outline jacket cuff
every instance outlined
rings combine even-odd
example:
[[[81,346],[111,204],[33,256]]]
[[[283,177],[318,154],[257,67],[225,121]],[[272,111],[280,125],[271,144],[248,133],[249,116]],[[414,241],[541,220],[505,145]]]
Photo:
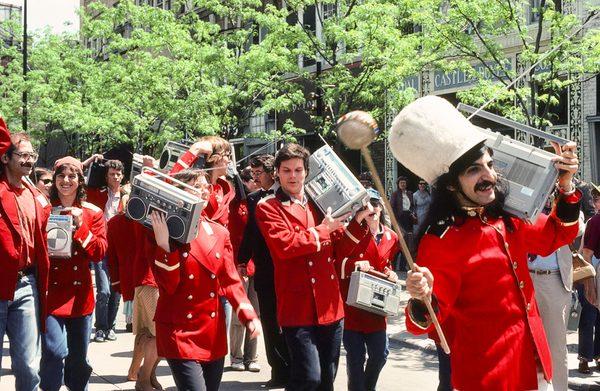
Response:
[[[157,248],[155,256],[154,265],[159,268],[169,272],[179,269],[180,265],[179,251],[172,251],[171,253],[167,253],[162,247],[157,246]],[[188,256],[185,252],[181,254],[184,257]]]
[[[77,241],[81,244],[81,245],[84,250],[88,246],[91,241],[93,237],[93,235],[88,226],[84,221],[81,226],[76,230],[73,236],[73,239]]]
[[[407,308],[407,312],[410,319],[412,323],[418,327],[423,330],[427,329],[432,323],[429,313],[425,304],[423,301],[416,299],[412,298],[408,300]],[[432,297],[432,306],[436,314],[440,313],[437,299],[434,294]]]
[[[577,189],[574,193],[566,195],[561,193],[556,204],[554,214],[560,221],[564,225],[573,225],[578,223],[580,211],[582,195],[581,191]]]
[[[348,225],[344,227],[344,234],[355,243],[358,243],[364,238],[368,231],[366,224],[364,226],[358,223],[356,219],[352,219]]]
[[[193,166],[193,165],[198,158],[199,157],[188,150],[182,155],[180,157],[177,162],[177,163],[183,167],[183,169],[187,169]]]

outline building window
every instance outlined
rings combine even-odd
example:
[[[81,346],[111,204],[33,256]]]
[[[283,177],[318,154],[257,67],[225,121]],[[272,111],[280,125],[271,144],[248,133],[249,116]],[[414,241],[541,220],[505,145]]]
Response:
[[[322,5],[323,13],[323,19],[328,19],[337,15],[337,9],[336,4],[324,4]]]
[[[316,9],[315,5],[311,5],[304,8],[302,19],[304,28],[308,34],[312,34],[316,38]],[[312,57],[306,57],[306,55],[303,59],[303,67],[311,66],[316,64],[316,60]]]

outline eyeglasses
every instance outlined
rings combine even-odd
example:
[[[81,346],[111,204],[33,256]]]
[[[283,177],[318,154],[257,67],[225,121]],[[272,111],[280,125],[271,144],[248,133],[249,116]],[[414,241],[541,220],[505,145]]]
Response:
[[[37,153],[33,152],[18,152],[14,151],[13,154],[24,160],[30,160],[37,161],[39,156]]]
[[[251,174],[254,178],[254,176],[258,176],[262,175],[265,171],[261,170],[256,170],[258,171],[251,171]]]

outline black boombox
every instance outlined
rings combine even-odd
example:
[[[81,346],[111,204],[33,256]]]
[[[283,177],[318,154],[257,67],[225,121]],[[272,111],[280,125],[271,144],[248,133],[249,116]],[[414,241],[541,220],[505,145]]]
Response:
[[[92,162],[90,165],[86,174],[85,181],[87,187],[94,188],[102,188],[107,186],[106,177],[107,172],[106,159],[100,159]]]
[[[159,161],[158,168],[165,173],[169,173],[175,164],[179,159],[190,147],[194,142],[190,140],[184,140],[180,142],[170,141],[169,140],[163,149]],[[204,168],[205,162],[205,157],[200,155],[194,164],[192,168]]]
[[[196,190],[190,186],[158,171],[144,166],[139,174],[133,178],[131,194],[125,210],[128,217],[148,227],[153,228],[149,216],[152,211],[156,210],[165,213],[170,238],[185,244],[191,242],[197,235],[200,215],[206,203],[202,199],[175,186],[171,182],[183,187]]]

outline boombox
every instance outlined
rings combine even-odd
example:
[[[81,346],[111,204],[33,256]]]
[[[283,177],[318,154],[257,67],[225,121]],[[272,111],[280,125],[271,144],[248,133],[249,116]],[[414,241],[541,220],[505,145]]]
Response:
[[[47,224],[47,233],[48,253],[49,257],[58,258],[72,258],[73,230],[73,217],[69,215],[54,214],[57,210],[53,209],[53,214],[50,215]]]
[[[400,297],[401,289],[400,285],[387,280],[362,271],[354,271],[351,275],[349,288],[346,303],[351,306],[383,316],[393,315],[399,315],[401,301]]]
[[[305,187],[306,192],[310,198],[314,201],[321,211],[325,214],[328,208],[331,208],[333,217],[337,217],[349,212],[355,212],[368,203],[368,196],[366,191],[363,186],[336,154],[329,145],[325,145],[310,155],[309,164],[309,173],[306,180]]]
[[[159,169],[166,173],[170,172],[173,167],[180,157],[182,155],[189,149],[193,142],[188,140],[189,141],[183,141],[180,143],[172,141],[168,141],[163,150],[160,157],[159,162]],[[205,162],[205,157],[200,155],[194,164],[192,168],[204,168]]]
[[[105,159],[99,159],[101,160],[96,160],[91,163],[86,174],[85,182],[87,187],[94,188],[102,188],[107,186],[106,178],[107,170],[106,164],[107,160]]]
[[[507,181],[509,186],[508,193],[504,208],[505,211],[529,222],[535,221],[543,209],[547,199],[554,190],[559,171],[554,166],[556,155],[541,149],[510,138],[501,134],[493,132],[488,129],[477,128],[487,136],[486,145],[493,150],[494,169]],[[563,144],[569,141],[568,140],[482,110],[478,111],[473,107],[460,103],[457,108],[470,113],[475,113],[483,118],[547,139]]]
[[[200,215],[206,203],[198,197],[170,184],[175,183],[183,187],[195,190],[195,188],[150,168],[144,167],[141,174],[137,175],[132,182],[132,189],[126,209],[126,216],[150,228],[153,228],[149,216],[152,211],[159,211],[165,214],[170,237],[182,243],[189,243],[197,236]]]

